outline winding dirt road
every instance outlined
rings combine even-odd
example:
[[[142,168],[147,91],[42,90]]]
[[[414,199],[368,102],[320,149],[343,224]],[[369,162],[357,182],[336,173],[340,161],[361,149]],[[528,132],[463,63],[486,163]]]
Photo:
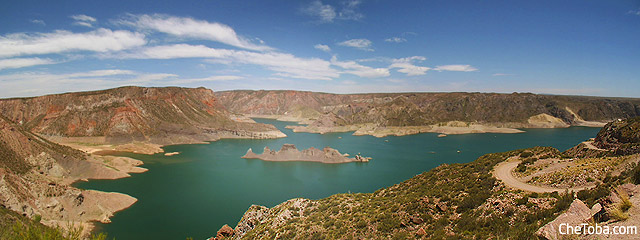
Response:
[[[521,181],[515,177],[512,173],[513,171],[521,161],[506,161],[501,163],[500,163],[494,168],[493,175],[498,179],[505,183],[505,185],[509,187],[526,191],[534,192],[539,193],[552,192],[556,191],[560,193],[567,190],[576,192],[581,190],[590,188],[592,186],[587,186],[571,188],[557,188],[538,186],[529,184]]]

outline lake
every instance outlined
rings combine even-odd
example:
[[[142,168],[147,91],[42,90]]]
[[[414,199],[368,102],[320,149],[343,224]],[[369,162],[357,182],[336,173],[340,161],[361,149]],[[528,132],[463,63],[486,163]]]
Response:
[[[256,118],[257,122],[272,124],[289,136],[279,139],[254,140],[242,139],[227,139],[205,144],[164,146],[165,152],[181,152],[173,156],[120,153],[116,154],[142,160],[149,171],[127,178],[115,180],[94,180],[74,184],[79,188],[126,193],[139,200],[131,207],[114,215],[110,224],[98,224],[98,229],[119,240],[138,239],[184,239],[188,237],[203,239],[214,235],[224,223],[234,227],[249,206],[255,204],[271,207],[289,199],[298,197],[314,199],[323,198],[337,193],[354,192],[371,192],[401,182],[444,163],[463,163],[472,161],[484,154],[537,146],[553,146],[563,151],[597,134],[600,128],[575,127],[559,129],[525,129],[526,133],[508,134],[475,134],[453,135],[439,138],[436,133],[428,133],[398,137],[351,136],[352,132],[323,134],[295,133],[283,127],[296,123]],[[256,159],[241,159],[250,147],[259,154],[265,146],[277,150],[285,143],[295,144],[300,150],[311,147],[321,148],[328,146],[353,156],[358,153],[374,159],[367,163],[326,164],[311,162],[268,162]]]

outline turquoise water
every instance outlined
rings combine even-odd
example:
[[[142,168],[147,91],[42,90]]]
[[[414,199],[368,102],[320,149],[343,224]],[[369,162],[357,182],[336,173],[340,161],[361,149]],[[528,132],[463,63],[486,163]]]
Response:
[[[181,152],[176,156],[148,155],[125,153],[117,154],[143,160],[148,171],[128,178],[115,180],[95,180],[77,183],[76,187],[125,193],[137,198],[138,202],[128,209],[117,213],[110,224],[99,224],[99,229],[120,240],[137,239],[183,239],[190,237],[201,240],[214,235],[223,224],[234,226],[252,203],[271,207],[289,199],[299,197],[314,199],[323,198],[336,193],[353,192],[369,192],[398,183],[444,163],[462,163],[472,161],[483,154],[536,146],[551,146],[564,150],[598,134],[599,128],[574,127],[563,129],[528,129],[525,133],[511,134],[477,134],[455,135],[439,138],[433,133],[396,137],[377,138],[370,136],[353,136],[349,133],[314,134],[306,133],[295,133],[283,127],[294,123],[257,118],[258,122],[273,124],[289,137],[279,139],[255,140],[227,139],[207,144],[164,146],[166,152]],[[265,145],[272,149],[278,149],[285,143],[293,143],[300,149],[312,147],[321,148],[328,146],[353,155],[358,153],[374,158],[368,163],[327,164],[308,162],[268,162],[260,160],[239,158],[250,148],[260,154]]]

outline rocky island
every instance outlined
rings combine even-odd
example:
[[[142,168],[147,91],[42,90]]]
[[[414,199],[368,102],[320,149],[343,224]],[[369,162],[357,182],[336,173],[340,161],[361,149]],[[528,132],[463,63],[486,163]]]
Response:
[[[336,163],[359,162],[368,162],[371,158],[367,157],[363,157],[358,154],[353,158],[349,158],[347,154],[341,154],[338,150],[328,147],[321,150],[313,147],[300,151],[292,144],[284,144],[279,151],[272,150],[267,147],[265,147],[262,154],[257,154],[253,152],[251,147],[242,158],[251,159],[259,159],[267,161],[305,161],[327,163]]]

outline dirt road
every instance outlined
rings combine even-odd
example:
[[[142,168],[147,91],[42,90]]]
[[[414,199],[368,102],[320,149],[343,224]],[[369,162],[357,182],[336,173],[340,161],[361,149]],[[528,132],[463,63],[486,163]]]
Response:
[[[556,191],[560,193],[567,190],[576,192],[585,189],[590,188],[590,186],[577,187],[565,189],[561,188],[556,188],[539,186],[533,185],[523,182],[519,180],[514,176],[513,176],[512,172],[517,166],[521,161],[506,161],[499,164],[494,168],[493,175],[498,179],[504,182],[506,186],[513,188],[522,190],[527,191],[541,193],[548,192],[552,192]]]

